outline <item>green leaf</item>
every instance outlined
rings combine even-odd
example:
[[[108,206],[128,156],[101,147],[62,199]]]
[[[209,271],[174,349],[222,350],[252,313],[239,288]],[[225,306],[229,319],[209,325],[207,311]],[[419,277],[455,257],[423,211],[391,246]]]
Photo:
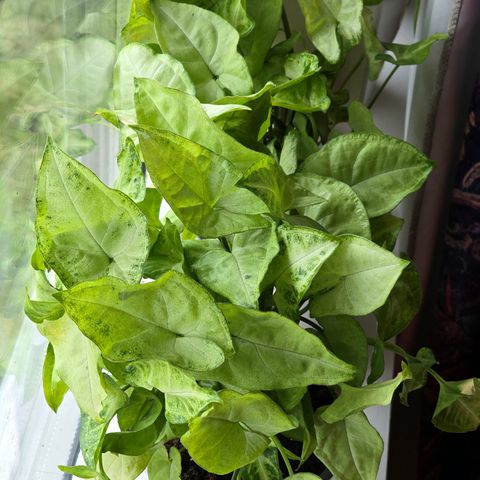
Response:
[[[345,235],[341,237],[341,242],[333,254],[323,266],[314,281],[310,293],[316,293],[311,302],[310,307],[311,313],[317,317],[332,315],[366,315],[383,305],[401,274],[409,262],[399,258],[366,239],[350,235]]]
[[[82,281],[109,275],[116,276],[132,283],[138,282],[141,277],[143,264],[148,254],[148,244],[147,223],[145,217],[132,201],[122,193],[108,188],[88,169],[64,153],[50,141],[47,146],[39,173],[37,187],[37,206],[36,231],[38,246],[45,260],[55,271],[63,283],[68,287]]]
[[[156,188],[146,188],[144,199],[140,202],[136,203],[138,207],[146,217],[148,224],[149,239],[152,246],[157,241],[162,225],[159,218],[160,214],[160,209],[162,201],[162,197]],[[145,270],[149,262],[148,257],[144,265],[144,277],[145,275]],[[152,247],[150,250],[149,257],[152,255]]]
[[[255,22],[248,16],[245,6],[245,0],[213,0],[213,4],[211,8],[212,11],[226,20],[236,29],[241,37],[248,35],[252,31],[255,26]]]
[[[474,431],[480,426],[480,380],[476,378],[458,381],[440,382],[440,390],[434,414],[431,422],[439,429],[446,432],[459,433]]]
[[[81,478],[96,478],[97,476],[96,470],[93,468],[85,466],[64,466],[60,465],[62,466],[58,466],[59,470],[65,473]]]
[[[313,384],[324,385],[332,385],[353,379],[355,369],[332,355],[325,347],[320,339],[305,330],[292,321],[273,312],[261,312],[227,304],[220,304],[221,309],[225,316],[231,333],[236,354],[215,370],[202,374],[200,377],[249,390],[271,390],[305,386]]]
[[[181,441],[194,461],[207,471],[221,475],[229,473],[252,462],[265,451],[270,442],[269,437],[288,430],[295,428],[295,424],[269,397],[262,393],[250,393],[242,395],[233,391],[225,390],[219,393],[222,404],[216,404],[201,417],[197,417],[190,422],[188,432],[182,436]]]
[[[297,166],[307,158],[311,154],[316,152],[318,148],[315,141],[303,131],[297,128],[292,128],[284,138],[279,162],[281,167],[288,176],[296,172]]]
[[[152,9],[156,18],[155,22],[157,37],[162,50],[182,62],[196,88],[198,98],[204,102],[210,102],[231,93],[235,95],[244,95],[252,93],[253,85],[245,60],[237,51],[239,36],[238,32],[226,21],[216,14],[193,5],[172,2],[165,0],[152,0]]]
[[[434,354],[429,348],[423,347],[418,351],[416,357],[408,357],[408,365],[412,374],[412,378],[404,382],[400,396],[401,403],[408,406],[408,394],[411,392],[419,389],[426,385],[428,378],[428,370],[437,363]]]
[[[203,288],[187,276],[171,271],[156,281],[140,285],[129,285],[118,279],[112,277],[84,283],[60,294],[62,303],[84,334],[91,338],[100,349],[104,357],[113,362],[124,362],[145,359],[160,359],[169,361],[181,367],[199,370],[213,369],[224,361],[224,356],[232,355],[233,349],[225,320],[213,300]]]
[[[244,147],[221,129],[215,122],[209,119],[201,104],[195,97],[176,90],[163,87],[156,82],[146,79],[136,79],[136,88],[135,99],[138,122],[142,125],[146,125],[175,133],[201,145],[230,161],[238,169],[244,173],[250,166],[267,157],[266,155]],[[234,100],[230,98],[229,102]]]
[[[351,128],[353,132],[368,133],[383,135],[382,134],[381,130],[377,128],[373,120],[373,117],[371,112],[365,105],[358,101],[354,100],[348,106],[348,121]]]
[[[321,478],[311,473],[297,473],[292,476],[286,477],[286,479],[284,480],[321,480]]]
[[[160,360],[147,360],[130,363],[125,369],[125,378],[128,383],[148,389],[156,388],[165,394],[165,414],[167,421],[173,424],[181,424],[186,423],[193,418],[199,415],[209,404],[220,401],[216,392],[210,388],[200,387],[191,376],[182,370],[171,365],[168,362]]]
[[[159,417],[154,423],[141,430],[122,432],[112,432],[106,434],[102,444],[102,452],[109,452],[132,456],[141,455],[149,450],[153,447],[157,440],[165,422],[165,418]]]
[[[422,296],[422,292],[419,277],[414,264],[410,263],[403,271],[394,287],[391,291],[384,305],[379,308],[375,313],[378,326],[378,334],[381,339],[387,340],[401,333],[409,324],[421,306]]]
[[[175,270],[181,273],[184,271],[184,253],[179,231],[177,227],[167,217],[157,233],[157,239],[151,248],[149,256],[144,266],[143,276],[156,279],[169,270]]]
[[[272,271],[268,278],[274,281],[276,290],[274,295],[274,299],[280,313],[294,320],[298,319],[298,307],[315,277],[324,263],[333,253],[339,244],[335,238],[327,234],[310,228],[291,226],[285,225],[278,226],[278,234],[280,246],[280,253],[272,265]]]
[[[142,169],[142,162],[133,141],[130,137],[127,137],[124,142],[122,149],[117,157],[117,161],[119,173],[114,185],[114,188],[121,191],[131,198],[134,202],[140,202],[144,200],[146,192],[145,179]]]
[[[363,412],[351,415],[341,421],[331,424],[325,422],[322,418],[322,409],[315,413],[315,427],[317,435],[317,446],[315,454],[335,476],[336,480],[376,480],[383,451],[383,439],[371,425]]]
[[[309,76],[300,82],[281,90],[273,95],[272,100],[272,105],[275,106],[289,109],[295,111],[306,113],[310,113],[318,111],[326,112],[330,106],[331,102],[327,94],[327,81],[325,76],[321,74],[317,74]]]
[[[370,9],[364,8],[361,20],[362,24],[362,35],[364,48],[366,57],[367,57],[369,69],[369,80],[373,81],[377,79],[383,66],[383,60],[377,58],[377,55],[383,54],[385,49],[377,36],[374,23],[373,15]]]
[[[202,240],[194,240],[185,242],[185,250],[188,263],[201,283],[233,303],[242,306],[258,309],[258,299],[260,295],[260,285],[266,273],[270,263],[279,251],[275,225],[274,224],[268,229],[259,229],[233,235],[230,240],[231,244],[230,251],[225,250],[221,243],[217,240],[206,241]]]
[[[362,31],[361,24],[361,17],[363,5],[362,0],[348,0],[340,2],[333,0],[299,0],[305,19],[307,32],[315,46],[328,62],[334,64],[338,62],[343,51],[347,50],[358,43],[360,40]]]
[[[238,106],[236,110],[219,118],[215,119],[216,124],[220,126],[223,130],[240,142],[252,148],[256,148],[256,142],[262,139],[270,126],[271,120],[271,91],[273,84],[267,83],[262,89],[252,95],[244,96],[230,96],[224,97],[216,101],[216,107],[226,106],[229,104]]]
[[[87,466],[94,469],[98,464],[101,453],[101,446],[108,427],[108,422],[104,422],[104,418],[97,422],[86,414],[82,414],[80,418],[80,447],[83,458]]]
[[[43,366],[42,378],[44,395],[47,403],[52,410],[56,412],[61,404],[65,395],[68,390],[68,386],[60,379],[55,369],[55,354],[52,345],[49,343],[47,348],[46,355]]]
[[[52,321],[56,320],[61,317],[64,313],[64,309],[58,302],[54,301],[44,301],[32,300],[27,293],[24,307],[25,313],[29,319],[36,323],[41,323],[44,321]]]
[[[55,359],[55,370],[58,376],[68,387],[72,392],[81,410],[98,421],[103,407],[102,403],[107,395],[104,380],[101,374],[99,363],[102,355],[96,345],[83,335],[69,316],[65,315],[58,320],[44,322],[38,326],[40,333],[47,338],[52,345]]]
[[[354,191],[346,184],[340,181],[330,177],[324,177],[311,173],[297,173],[290,177],[294,184],[298,185],[313,196],[318,197],[318,202],[309,206],[297,208],[298,212],[316,221],[320,224],[332,234],[336,235],[348,233],[370,238],[370,225],[367,213],[362,203]]]
[[[170,447],[168,452],[164,445],[160,444],[157,448],[152,456],[148,465],[148,480],[181,480],[181,457],[179,451],[174,447]]]
[[[393,53],[394,57],[388,54],[377,55],[377,59],[385,60],[395,65],[417,65],[424,62],[428,56],[433,45],[438,41],[445,40],[449,38],[447,34],[437,33],[427,38],[409,45],[390,43],[384,43],[384,47],[389,51]]]
[[[178,60],[167,54],[156,54],[149,48],[143,45],[135,43],[131,43],[122,49],[119,53],[114,72],[114,77],[113,96],[115,109],[120,110],[134,109],[134,78],[146,78],[154,80],[166,87],[174,88],[185,92],[191,95],[195,95],[195,88],[188,74],[183,66]]]
[[[266,227],[269,223],[260,215],[269,211],[266,205],[250,191],[235,186],[243,176],[226,159],[194,142],[167,131],[137,128],[143,155],[149,172],[153,181],[175,213],[189,230],[203,237],[216,237],[258,228]]]
[[[137,387],[133,389],[127,404],[118,411],[117,416],[119,426],[122,431],[140,431],[152,425],[160,414],[163,408],[162,403],[156,395],[146,389]]]
[[[402,228],[404,223],[403,219],[387,213],[378,217],[370,219],[370,223],[372,234],[372,240],[380,246],[391,251],[394,249],[398,236]]]
[[[244,55],[251,74],[255,76],[261,69],[267,54],[278,32],[282,10],[282,1],[280,0],[246,0],[246,5],[247,13],[253,21],[255,25],[251,33],[240,40],[240,49]]]
[[[135,480],[147,467],[152,455],[152,452],[146,452],[145,454],[138,456],[129,456],[107,452],[107,453],[102,454],[102,460],[105,473],[111,480]]]
[[[307,392],[307,387],[306,386],[302,387],[294,387],[285,389],[281,389],[270,392],[269,394],[274,401],[283,409],[287,412],[289,412],[292,410],[300,403]]]
[[[143,16],[139,16],[139,17],[128,20],[130,21],[122,28],[121,34],[123,41],[127,44],[133,43],[150,44],[157,44],[157,38],[153,21]]]
[[[366,336],[361,326],[354,318],[347,316],[337,316],[335,317],[322,317],[319,322],[323,329],[322,332],[327,342],[327,345],[336,356],[342,360],[356,367],[357,371],[356,375],[350,383],[354,386],[362,386],[368,366],[368,345]]]
[[[277,448],[267,448],[254,462],[238,470],[237,477],[238,480],[282,480],[283,476],[279,466]]]
[[[360,412],[366,408],[375,405],[390,405],[394,392],[403,381],[412,378],[410,371],[406,365],[402,365],[402,371],[394,379],[387,381],[362,387],[355,387],[345,384],[340,384],[341,394],[321,413],[321,418],[326,422],[331,424],[340,421],[353,414]]]
[[[72,107],[82,111],[91,111],[98,107],[106,97],[111,88],[112,71],[115,59],[115,48],[112,43],[102,38],[90,36],[85,36],[75,40],[62,39],[41,45],[38,62],[42,65],[37,83],[29,95],[38,95],[41,99],[42,105],[46,102],[61,108]],[[61,12],[62,17],[66,12]]]
[[[407,143],[392,137],[363,133],[353,133],[338,136],[327,143],[319,152],[308,157],[302,166],[303,170],[335,178],[351,186],[364,205],[370,218],[379,216],[390,211],[407,195],[419,189],[432,169],[432,164],[419,150]]]
[[[373,345],[373,349],[371,357],[370,368],[370,373],[367,379],[367,383],[370,384],[374,383],[377,380],[383,375],[385,369],[384,346],[384,342],[376,338]]]

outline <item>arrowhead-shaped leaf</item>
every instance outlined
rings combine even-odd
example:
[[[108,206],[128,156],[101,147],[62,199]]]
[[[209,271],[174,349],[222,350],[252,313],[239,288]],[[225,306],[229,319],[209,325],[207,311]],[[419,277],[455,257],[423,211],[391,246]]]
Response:
[[[169,361],[181,367],[199,370],[213,369],[224,361],[224,356],[230,356],[233,352],[230,336],[222,314],[206,291],[190,278],[172,270],[156,281],[140,285],[128,285],[116,278],[106,278],[91,282],[85,282],[61,294],[62,303],[84,334],[93,340],[108,360],[115,362],[125,362],[146,359],[160,359]]]
[[[186,423],[193,418],[199,415],[209,404],[220,401],[216,392],[209,388],[200,387],[195,381],[195,379],[182,370],[162,360],[149,360],[147,361],[139,361],[131,363],[125,368],[125,378],[128,383],[148,389],[156,388],[165,394],[165,414],[166,418],[169,422],[174,424],[178,423],[181,424]]]
[[[410,262],[397,257],[390,252],[383,249],[367,239],[350,235],[339,237],[341,241],[334,253],[323,266],[313,282],[310,293],[316,293],[311,301],[310,308],[311,313],[317,317],[332,315],[366,315],[383,305],[402,272]]]
[[[172,2],[167,0],[152,0],[152,10],[156,18],[155,22],[157,37],[163,52],[170,54],[182,63],[189,74],[196,88],[198,98],[204,102],[210,102],[224,96],[227,91],[237,95],[245,95],[251,93],[253,85],[245,60],[237,51],[239,36],[238,32],[226,21],[216,14],[193,5]]]
[[[272,260],[279,250],[275,226],[273,224],[270,228],[254,230],[233,235],[230,240],[231,244],[230,251],[226,250],[218,240],[192,240],[184,243],[187,259],[193,271],[202,284],[236,304],[242,306],[253,308],[258,308],[258,298],[260,294],[260,285]]]
[[[47,146],[39,173],[37,188],[37,207],[36,230],[38,246],[46,262],[58,275],[64,284],[68,287],[80,282],[108,275],[112,275],[132,283],[138,282],[141,277],[143,264],[148,254],[149,243],[146,218],[134,203],[123,193],[108,188],[88,169],[64,153],[50,141]]]
[[[331,424],[326,423],[322,418],[322,409],[315,413],[315,427],[317,435],[317,446],[315,454],[335,476],[336,480],[376,480],[383,451],[383,439],[371,425],[363,412],[354,414],[341,421]]]
[[[136,43],[131,43],[122,49],[119,53],[115,67],[114,74],[113,96],[115,109],[120,110],[128,110],[134,108],[134,78],[147,78],[157,81],[163,86],[177,89],[192,95],[195,95],[195,88],[182,64],[178,60],[167,54],[156,54],[149,48],[143,45]]]
[[[236,354],[215,370],[200,375],[204,378],[214,380],[248,390],[272,390],[306,386],[311,384],[326,385],[333,385],[343,381],[351,380],[355,374],[355,369],[330,353],[319,338],[309,333],[294,322],[273,312],[261,312],[228,304],[220,304],[231,333]]]
[[[269,211],[266,205],[254,194],[246,189],[235,186],[241,180],[241,174],[226,159],[187,139],[166,131],[137,128],[143,155],[149,172],[153,181],[175,213],[189,230],[203,237],[216,237],[268,226],[268,221],[260,215]]]
[[[392,210],[405,196],[419,189],[432,169],[432,164],[421,152],[411,145],[396,138],[365,133],[352,133],[339,136],[331,140],[318,152],[307,158],[302,166],[302,170],[335,178],[351,186],[365,206],[370,218],[379,216]]]
[[[246,171],[250,166],[267,157],[266,155],[246,148],[221,129],[214,121],[210,119],[199,101],[194,97],[178,90],[163,87],[157,82],[146,79],[137,79],[135,97],[136,111],[139,124],[173,132],[203,146],[228,160],[242,172]]]
[[[268,446],[270,442],[269,437],[281,432],[291,430],[296,426],[288,416],[267,396],[262,393],[250,393],[243,395],[229,390],[220,391],[221,404],[216,404],[201,417],[197,417],[190,422],[188,431],[181,439],[182,443],[187,449],[193,460],[200,466],[208,471],[222,475],[248,464],[255,460]]]

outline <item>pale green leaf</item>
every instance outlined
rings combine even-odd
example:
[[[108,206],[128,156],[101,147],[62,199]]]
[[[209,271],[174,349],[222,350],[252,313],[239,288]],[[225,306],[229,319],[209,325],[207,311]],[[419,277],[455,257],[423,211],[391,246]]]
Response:
[[[322,232],[310,228],[291,226],[285,224],[278,228],[280,251],[272,266],[272,271],[269,275],[269,280],[273,280],[276,289],[274,299],[280,313],[294,320],[298,318],[298,307],[315,277],[324,263],[333,253],[339,244],[335,238]]]
[[[58,302],[54,301],[44,301],[32,300],[27,293],[24,308],[25,313],[29,319],[36,323],[41,323],[44,321],[52,321],[56,320],[61,317],[64,313],[64,309]]]
[[[321,478],[311,473],[297,473],[292,476],[286,477],[286,479],[284,480],[321,480]]]
[[[255,23],[248,15],[245,6],[245,0],[213,0],[213,4],[210,9],[230,23],[238,32],[241,37],[248,35],[253,30]]]
[[[322,332],[327,342],[327,345],[334,354],[339,358],[357,368],[357,373],[351,384],[355,386],[359,386],[363,383],[368,366],[368,345],[366,336],[361,326],[354,318],[347,316],[337,316],[335,317],[323,317],[318,321],[323,329]]]
[[[174,447],[170,447],[168,452],[164,445],[160,444],[153,454],[148,465],[148,480],[181,480],[181,457],[179,451]]]
[[[362,31],[361,22],[361,17],[363,5],[362,0],[345,0],[340,2],[337,0],[299,0],[305,19],[307,32],[312,41],[321,54],[325,57],[328,62],[334,64],[338,62],[343,51],[348,49],[357,44],[360,40]]]
[[[73,475],[74,477],[83,478],[96,478],[97,476],[96,470],[94,468],[85,466],[58,466],[59,470],[65,473]]]
[[[407,143],[392,137],[363,133],[352,133],[339,136],[331,140],[318,152],[307,158],[302,167],[303,170],[335,178],[351,186],[364,205],[370,217],[375,217],[391,211],[405,196],[419,189],[432,169],[432,164],[419,150]]]
[[[137,128],[143,155],[149,172],[153,181],[175,213],[189,230],[203,237],[215,237],[268,226],[267,220],[260,214],[268,213],[268,208],[258,197],[248,190],[235,186],[243,176],[226,159],[187,139],[167,131]]]
[[[459,433],[474,431],[480,426],[480,380],[476,378],[458,381],[440,382],[440,391],[432,421],[435,426],[441,430],[446,432]]]
[[[280,165],[286,174],[290,175],[296,172],[297,166],[301,163],[310,155],[314,153],[319,149],[314,139],[307,135],[305,131],[295,127],[285,135],[279,161]],[[294,123],[299,118],[299,114],[297,114],[294,119]]]
[[[360,102],[355,100],[348,105],[348,122],[353,132],[360,132],[378,134],[382,134],[381,130],[377,128],[373,120],[372,112],[364,105]]]
[[[184,274],[184,253],[179,231],[177,227],[167,217],[157,233],[157,238],[150,251],[149,256],[144,266],[143,276],[155,279],[158,278],[169,270],[175,270]]]
[[[80,284],[61,294],[62,303],[84,334],[93,340],[108,360],[115,362],[122,362],[146,359],[160,359],[169,361],[181,367],[200,370],[215,368],[224,361],[224,356],[232,355],[233,349],[227,327],[222,314],[206,291],[190,278],[172,270],[156,281],[140,285],[129,285],[113,277]]]
[[[360,412],[369,406],[380,405],[385,406],[391,403],[394,392],[403,381],[412,378],[411,373],[406,365],[402,365],[402,371],[394,379],[362,387],[355,387],[345,384],[340,384],[340,395],[322,412],[321,417],[324,421],[331,424],[340,421],[353,414]]]
[[[215,370],[202,374],[202,378],[208,379],[250,390],[272,390],[306,386],[311,384],[326,385],[333,385],[343,381],[351,380],[355,374],[355,369],[332,355],[325,347],[320,339],[309,333],[292,321],[273,312],[261,312],[227,304],[220,304],[231,333],[236,354]]]
[[[277,448],[267,448],[254,462],[244,467],[237,471],[237,480],[282,480],[283,476],[279,466]]]
[[[68,387],[72,392],[81,410],[98,421],[103,407],[102,403],[107,395],[105,384],[100,371],[100,365],[101,353],[95,344],[82,334],[75,324],[68,316],[64,316],[57,320],[44,322],[38,326],[40,333],[47,338],[52,345],[55,359],[55,370],[57,375]]]
[[[135,43],[131,43],[122,49],[119,53],[115,67],[114,74],[113,96],[115,109],[120,110],[128,110],[134,108],[134,78],[146,78],[154,80],[166,87],[174,88],[185,92],[192,95],[195,95],[195,88],[186,71],[179,61],[167,54],[156,54],[149,48],[143,45]]]
[[[408,365],[412,374],[412,378],[404,382],[402,388],[400,395],[400,399],[403,405],[408,406],[408,394],[425,386],[428,379],[428,370],[437,363],[434,354],[429,348],[423,347],[418,351],[416,357],[408,357]]]
[[[380,246],[391,251],[394,249],[399,234],[402,228],[404,223],[403,219],[387,213],[381,216],[370,219],[370,225],[372,233],[372,240]]]
[[[44,395],[47,403],[54,412],[57,412],[58,408],[62,402],[65,394],[68,390],[68,386],[61,380],[56,371],[55,366],[55,354],[52,346],[49,342],[47,349],[46,355],[43,366],[42,375],[42,379]]]
[[[103,467],[106,475],[112,480],[135,480],[147,467],[153,453],[149,452],[139,456],[129,456],[107,452],[107,453],[102,454]]]
[[[268,446],[270,442],[269,437],[292,429],[296,426],[288,416],[267,396],[262,393],[250,393],[243,395],[227,389],[219,393],[222,403],[216,404],[201,417],[197,417],[190,422],[188,431],[181,439],[182,443],[187,449],[193,460],[205,470],[218,474],[225,474],[248,464],[255,460]]]
[[[321,74],[315,74],[308,77],[296,84],[282,89],[273,95],[271,105],[305,113],[310,113],[318,111],[326,112],[330,106],[331,101],[327,94],[327,84],[326,77]]]
[[[438,41],[444,40],[448,39],[448,34],[436,33],[427,38],[409,45],[390,43],[384,43],[385,49],[393,53],[394,57],[388,54],[383,54],[377,55],[377,58],[383,60],[387,61],[396,65],[416,65],[424,62],[428,56],[433,45]]]
[[[122,149],[117,157],[117,163],[119,172],[113,188],[121,191],[131,198],[134,202],[141,202],[145,197],[146,190],[145,181],[145,177],[142,170],[142,162],[133,141],[130,137],[127,137],[124,142]]]
[[[168,130],[199,144],[230,161],[235,167],[244,172],[251,166],[268,156],[243,146],[223,131],[215,122],[208,118],[200,102],[194,97],[179,91],[163,87],[156,82],[146,79],[137,79],[135,99],[138,122],[142,125],[146,125],[163,130]],[[229,103],[235,101],[230,97]]]
[[[127,44],[133,43],[150,44],[156,44],[157,40],[154,23],[151,19],[140,15],[139,17],[130,19],[128,23],[123,27],[121,34],[123,41]]]
[[[248,35],[240,40],[240,48],[244,56],[251,74],[255,76],[261,69],[267,54],[278,32],[282,10],[282,0],[246,0],[247,15],[254,21],[255,26],[252,32]]]
[[[168,422],[175,424],[179,424],[186,423],[193,418],[199,415],[209,404],[220,401],[216,392],[209,388],[200,387],[191,376],[182,370],[162,360],[147,360],[130,363],[125,369],[125,378],[128,383],[148,389],[156,388],[165,394],[165,415]]]
[[[258,308],[258,298],[260,294],[260,285],[266,273],[270,263],[279,251],[275,225],[265,229],[259,229],[233,235],[231,239],[231,248],[228,252],[218,240],[207,241],[203,240],[192,240],[184,243],[187,261],[200,282],[212,290],[226,298],[235,304],[252,308]]]
[[[45,260],[55,271],[67,287],[82,281],[108,275],[112,275],[133,283],[140,280],[143,265],[148,253],[148,240],[147,223],[143,214],[129,198],[122,193],[108,188],[89,170],[78,162],[64,153],[50,142],[47,146],[39,173],[37,187],[37,206],[36,229],[38,246]]]
[[[376,480],[383,451],[383,439],[371,425],[363,412],[352,415],[339,422],[329,424],[322,420],[322,409],[315,413],[315,426],[317,437],[317,446],[315,454],[335,476],[336,480]]]
[[[148,390],[143,388],[134,388],[128,399],[128,403],[117,412],[117,418],[121,431],[139,431],[144,429],[153,424],[160,414],[163,408],[162,403],[156,395]]]
[[[244,95],[252,92],[253,84],[245,60],[237,51],[237,46],[239,39],[239,34],[228,22],[216,14],[193,5],[171,2],[167,0],[152,0],[152,9],[156,18],[155,22],[157,37],[162,50],[182,62],[196,88],[198,98],[203,102],[210,102],[231,93],[235,95]]]
[[[314,316],[319,317],[331,315],[366,315],[383,305],[401,274],[409,262],[397,257],[390,252],[379,247],[369,240],[351,235],[345,235],[341,237],[341,242],[333,254],[323,266],[313,283],[311,293],[319,292],[313,297],[310,306],[310,310]]]
[[[370,225],[367,213],[362,203],[354,191],[346,184],[340,181],[330,177],[324,177],[311,173],[296,173],[291,177],[291,181],[298,185],[313,196],[318,197],[319,202],[313,205],[297,208],[299,213],[313,219],[323,226],[330,233],[336,235],[348,233],[370,238]]]
[[[378,325],[377,329],[379,337],[385,341],[401,333],[409,324],[421,306],[422,298],[422,293],[419,276],[413,263],[410,263],[403,271],[396,284],[390,293],[384,305],[379,308],[375,313]]]

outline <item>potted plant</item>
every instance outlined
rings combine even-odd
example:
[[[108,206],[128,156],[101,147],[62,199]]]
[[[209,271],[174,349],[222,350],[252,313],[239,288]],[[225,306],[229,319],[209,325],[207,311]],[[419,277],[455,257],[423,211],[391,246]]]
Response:
[[[297,51],[300,34],[291,34],[284,16],[285,39],[278,41],[283,2],[201,0],[184,3],[161,0],[134,0],[114,70],[113,109],[98,112],[122,133],[118,178],[113,190],[50,140],[47,144],[37,179],[36,249],[31,260],[38,279],[34,298],[27,297],[26,312],[49,342],[44,367],[44,389],[47,402],[56,411],[66,391],[71,389],[82,412],[81,445],[85,466],[64,466],[60,469],[81,478],[130,480],[146,469],[150,480],[212,478],[313,480],[327,468],[339,480],[375,480],[384,444],[363,411],[371,405],[388,405],[399,387],[403,402],[432,375],[441,386],[433,423],[448,432],[477,429],[478,381],[446,382],[435,373],[433,352],[422,348],[414,357],[389,341],[409,324],[420,303],[420,288],[413,264],[391,253],[403,221],[390,213],[404,197],[421,187],[433,164],[414,146],[383,134],[373,122],[368,108],[350,98],[337,79],[354,46],[361,44],[373,80],[386,60],[398,66],[423,62],[432,44],[445,36],[437,35],[413,45],[382,44],[375,35],[368,5],[380,2],[352,0],[345,9],[330,8],[330,1],[300,1],[308,34],[316,49]],[[393,379],[380,383],[385,347],[404,357],[402,371]],[[356,317],[374,313],[378,336],[368,339]],[[352,132],[341,133],[337,125],[347,122]],[[162,202],[172,210],[160,220]],[[118,431],[108,430],[112,421],[118,422]]]

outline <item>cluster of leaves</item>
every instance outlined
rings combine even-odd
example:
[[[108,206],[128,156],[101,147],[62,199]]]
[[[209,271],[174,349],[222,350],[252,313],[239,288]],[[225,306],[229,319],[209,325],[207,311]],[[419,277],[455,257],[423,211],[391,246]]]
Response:
[[[49,141],[38,176],[36,229],[37,247],[31,261],[39,277],[34,299],[27,297],[26,312],[49,342],[44,368],[44,386],[47,402],[56,411],[68,389],[72,391],[82,412],[81,445],[86,466],[60,467],[82,478],[131,480],[147,468],[150,479],[180,479],[182,455],[170,441],[179,439],[197,465],[210,472],[243,480],[282,479],[281,456],[289,479],[314,480],[319,471],[295,474],[293,469],[316,457],[340,480],[375,480],[384,444],[363,411],[371,405],[388,405],[399,386],[406,404],[408,393],[422,387],[431,373],[441,385],[433,422],[446,431],[468,431],[478,427],[478,379],[447,383],[431,369],[436,360],[427,348],[412,357],[388,341],[406,327],[421,301],[418,279],[412,263],[391,253],[403,221],[390,213],[405,196],[418,189],[431,171],[431,162],[413,146],[383,134],[373,123],[368,109],[334,87],[337,75],[353,47],[362,43],[374,79],[384,59],[401,65],[422,62],[436,36],[414,45],[382,45],[373,31],[368,1],[301,0],[307,31],[317,51],[294,52],[299,34],[276,43],[282,11],[281,0],[193,1],[135,0],[122,33],[126,46],[118,53],[113,78],[113,108],[99,113],[120,130],[123,141],[115,189],[107,188],[94,174]],[[377,382],[383,373],[384,348],[393,349],[406,359],[401,372],[392,380]],[[368,339],[356,317],[375,314],[378,336]],[[353,132],[341,134],[334,126],[347,120]],[[300,447],[294,453],[284,446],[287,439]],[[160,220],[161,202],[172,210]],[[114,417],[121,431],[107,431]],[[155,187],[147,187],[143,165]]]

